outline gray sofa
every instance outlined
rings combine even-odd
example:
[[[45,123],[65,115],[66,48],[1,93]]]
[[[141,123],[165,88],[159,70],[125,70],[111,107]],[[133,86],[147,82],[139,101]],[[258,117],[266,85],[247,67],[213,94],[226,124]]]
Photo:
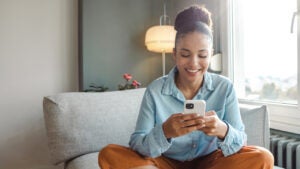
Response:
[[[71,93],[64,93],[45,97],[43,101],[44,115],[48,139],[48,143],[51,154],[51,160],[54,165],[64,164],[64,168],[69,169],[99,169],[98,164],[98,151],[106,145],[111,143],[123,145],[128,145],[130,135],[134,129],[140,105],[145,88],[122,91],[117,91],[98,93],[85,93],[81,92]],[[246,127],[246,132],[248,136],[248,144],[261,146],[269,148],[269,123],[267,110],[265,106],[257,107],[240,104],[241,114]]]

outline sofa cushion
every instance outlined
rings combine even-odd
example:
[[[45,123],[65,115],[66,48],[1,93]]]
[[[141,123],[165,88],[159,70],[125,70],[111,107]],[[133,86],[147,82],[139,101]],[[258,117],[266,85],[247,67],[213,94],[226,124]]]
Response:
[[[66,164],[66,169],[99,169],[100,167],[98,165],[98,152],[93,152],[95,153],[92,153],[80,156],[71,161]]]
[[[270,138],[269,123],[267,107],[265,105],[259,106],[250,105],[246,104],[239,104],[242,118],[245,126],[245,131],[247,134],[247,144],[250,145],[255,145],[264,147],[268,149],[269,149],[269,136]]]
[[[118,91],[98,93],[64,93],[51,96],[45,97],[43,102],[45,123],[48,137],[48,143],[50,150],[52,163],[57,164],[87,153],[98,151],[103,147],[110,143],[124,145],[128,145],[129,138],[135,127],[136,121],[138,115],[139,109],[145,89],[133,89],[135,90]]]

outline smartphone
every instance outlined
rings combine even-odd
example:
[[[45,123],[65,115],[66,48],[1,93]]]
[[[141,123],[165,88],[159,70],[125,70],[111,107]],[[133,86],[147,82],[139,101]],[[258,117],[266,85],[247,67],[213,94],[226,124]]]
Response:
[[[184,104],[184,113],[197,113],[201,116],[205,116],[206,102],[203,100],[186,100]]]

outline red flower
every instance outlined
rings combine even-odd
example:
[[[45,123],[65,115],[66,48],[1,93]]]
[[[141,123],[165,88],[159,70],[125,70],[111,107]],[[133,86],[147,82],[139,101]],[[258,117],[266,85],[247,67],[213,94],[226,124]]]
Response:
[[[119,90],[135,89],[139,88],[140,85],[141,87],[141,83],[136,80],[134,80],[130,83],[131,78],[132,80],[132,75],[127,73],[126,73],[122,75],[124,76],[123,77],[126,81],[125,85],[119,84],[118,87]]]
[[[132,79],[132,78],[131,74],[125,73],[123,76],[123,78],[127,80],[128,81]]]
[[[139,81],[133,80],[132,83],[132,85],[136,88],[140,86],[142,84],[138,82]]]

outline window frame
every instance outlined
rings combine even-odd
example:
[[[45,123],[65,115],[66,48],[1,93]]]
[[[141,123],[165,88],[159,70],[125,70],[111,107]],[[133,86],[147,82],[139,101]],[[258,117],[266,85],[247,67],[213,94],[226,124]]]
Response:
[[[220,2],[220,5],[226,9],[221,11],[225,12],[220,14],[221,19],[220,24],[221,47],[223,60],[223,70],[222,74],[230,78],[233,82],[237,92],[243,92],[244,89],[239,89],[238,86],[243,86],[238,84],[243,82],[241,77],[243,73],[235,74],[233,72],[239,72],[243,69],[238,69],[235,65],[241,65],[243,58],[239,57],[233,57],[239,55],[239,50],[234,50],[240,48],[237,44],[233,44],[235,43],[234,39],[239,38],[232,33],[236,31],[233,24],[234,24],[233,20],[236,19],[234,13],[235,11],[232,9],[240,10],[234,7],[238,2],[238,0],[225,0]],[[242,103],[254,105],[267,105],[269,113],[270,124],[270,128],[290,132],[300,134],[300,73],[297,74],[298,100],[298,104],[294,105],[278,103],[265,102],[261,101],[256,101],[239,98],[239,102]],[[294,19],[297,19],[297,31],[293,31],[296,33],[297,32],[298,54],[298,58],[300,58],[300,15],[299,16],[300,8],[300,0],[297,0],[298,16]],[[300,59],[297,59],[297,71],[300,72]]]

